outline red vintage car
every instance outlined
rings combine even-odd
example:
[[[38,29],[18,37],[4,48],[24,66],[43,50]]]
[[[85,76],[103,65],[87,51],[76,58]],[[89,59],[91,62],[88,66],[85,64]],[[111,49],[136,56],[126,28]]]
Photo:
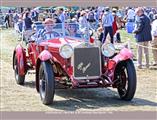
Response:
[[[17,84],[23,85],[25,80],[25,76],[29,70],[35,70],[35,75],[36,77],[35,82],[37,91],[39,92],[41,97],[42,103],[47,105],[52,103],[54,97],[56,84],[61,84],[67,88],[89,88],[106,87],[110,87],[117,88],[119,94],[121,99],[129,101],[133,98],[136,90],[136,73],[134,65],[132,60],[133,54],[129,49],[125,48],[121,49],[120,51],[116,52],[113,44],[107,43],[102,45],[96,40],[91,39],[89,35],[89,29],[80,29],[79,24],[71,24],[66,23],[64,24],[56,24],[51,26],[52,30],[48,32],[43,28],[35,31],[30,38],[27,43],[27,47],[23,47],[21,43],[17,45],[14,51],[13,56],[13,68],[15,72],[15,77]]]

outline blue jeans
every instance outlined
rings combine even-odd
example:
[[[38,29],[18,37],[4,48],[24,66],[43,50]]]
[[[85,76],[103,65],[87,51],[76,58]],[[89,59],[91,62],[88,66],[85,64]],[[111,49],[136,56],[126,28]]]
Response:
[[[102,43],[103,42],[104,43],[106,39],[108,32],[109,34],[111,39],[111,43],[113,43],[113,30],[112,26],[106,26],[108,27],[104,27],[104,35]]]

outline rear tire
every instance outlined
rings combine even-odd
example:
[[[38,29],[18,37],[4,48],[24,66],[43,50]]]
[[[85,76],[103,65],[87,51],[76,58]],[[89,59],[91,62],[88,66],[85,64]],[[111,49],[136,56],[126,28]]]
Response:
[[[16,82],[16,83],[20,85],[24,85],[25,77],[25,75],[19,75],[18,65],[20,64],[18,62],[15,54],[14,59],[13,63],[14,62],[13,64],[14,66],[14,71]]]
[[[119,73],[118,71],[117,78],[119,78],[118,82],[119,82],[117,89],[120,97],[123,100],[129,101],[133,99],[136,89],[136,73],[134,65],[132,61],[133,60],[127,60],[126,62],[122,63],[118,69]]]
[[[43,104],[48,105],[53,103],[53,101],[55,90],[55,79],[53,69],[51,63],[48,61],[44,61],[46,62],[41,62],[39,70],[39,91],[41,99]]]

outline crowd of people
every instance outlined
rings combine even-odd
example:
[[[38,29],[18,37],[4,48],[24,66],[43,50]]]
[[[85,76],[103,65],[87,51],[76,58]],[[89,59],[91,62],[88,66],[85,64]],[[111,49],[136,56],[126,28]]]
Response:
[[[121,42],[121,38],[120,34],[119,29],[125,28],[127,23],[133,23],[134,27],[132,33],[134,33],[138,44],[137,48],[137,52],[138,68],[142,68],[142,51],[144,47],[144,52],[146,60],[146,67],[149,68],[149,57],[148,46],[150,41],[154,50],[153,48],[154,64],[155,65],[157,65],[157,13],[157,9],[154,8],[142,7],[137,8],[129,7],[119,9],[115,7],[116,8],[106,7],[94,7],[80,8],[76,10],[72,10],[71,8],[65,9],[61,7],[62,8],[47,10],[43,10],[41,11],[35,8],[27,8],[20,12],[15,10],[13,11],[9,11],[9,13],[6,13],[5,19],[6,27],[10,27],[14,26],[16,30],[20,32],[25,31],[27,35],[31,33],[32,28],[32,24],[37,21],[40,21],[45,23],[49,22],[62,23],[70,22],[68,23],[79,23],[81,29],[88,27],[89,27],[97,33],[98,37],[99,40],[103,43],[105,42],[108,35],[109,35],[110,41],[111,43],[120,42]]]

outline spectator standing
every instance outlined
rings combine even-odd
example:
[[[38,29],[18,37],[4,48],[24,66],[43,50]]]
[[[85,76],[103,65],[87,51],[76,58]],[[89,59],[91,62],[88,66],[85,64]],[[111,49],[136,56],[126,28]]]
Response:
[[[87,42],[89,39],[89,35],[90,37],[89,32],[89,24],[86,17],[86,12],[84,10],[80,12],[82,13],[79,15],[81,15],[79,19],[79,28],[83,35],[84,35],[84,38]]]
[[[65,17],[63,8],[60,8],[58,12],[59,16],[59,18],[63,24],[65,21]]]
[[[33,21],[38,21],[38,12],[37,11],[33,9],[32,11],[31,9],[31,17]]]
[[[79,21],[80,29],[87,28],[88,27],[88,23],[86,17],[86,12],[85,11],[81,11]]]
[[[76,12],[77,19],[81,18],[80,17],[81,12],[82,11],[78,10]]]
[[[118,30],[117,20],[118,18],[117,13],[117,9],[113,9],[113,13],[112,13],[114,18],[113,25],[112,23],[113,31],[113,35],[115,39],[114,38],[114,43],[116,41],[117,42],[121,42],[120,34]]]
[[[88,13],[87,19],[91,28],[94,30],[97,29],[96,21],[95,17],[95,13],[93,9],[91,9]]]
[[[18,32],[18,23],[17,25],[19,18],[19,16],[17,12],[16,11],[13,15],[14,28],[16,32],[17,30]]]
[[[118,29],[117,23],[117,19],[116,10],[115,11],[114,9],[112,14],[114,18],[113,25],[112,23],[113,31],[113,35],[115,35]]]
[[[130,6],[127,12],[127,22],[134,22],[135,20],[135,12]]]
[[[22,15],[19,15],[19,18],[17,24],[18,28],[18,32],[21,34],[23,30],[23,22]]]
[[[33,22],[32,21],[30,17],[29,16],[29,12],[26,12],[25,15],[24,22],[25,26],[25,30],[31,30],[33,28],[31,26]]]
[[[153,52],[154,64],[153,65],[157,66],[157,13],[155,16],[155,19],[152,23],[152,39],[153,37],[152,42],[152,47],[156,49],[154,49],[151,51]]]
[[[104,43],[109,32],[109,34],[111,39],[111,43],[113,43],[113,30],[112,26],[114,19],[114,18],[111,12],[110,11],[109,7],[106,7],[106,10],[104,14],[103,13],[102,21],[102,25],[104,30],[104,34],[103,43]]]
[[[24,31],[26,32],[24,32],[26,40],[27,43],[32,32],[32,25],[33,23],[30,17],[29,16],[29,12],[26,12],[25,15],[24,22],[23,26],[24,24]]]
[[[143,8],[139,7],[140,8],[137,8],[135,12],[138,18],[135,22],[136,26],[133,32],[134,34],[135,32],[135,36],[138,44],[137,48],[137,52],[138,68],[141,69],[142,67],[142,51],[144,48],[144,52],[146,61],[146,67],[149,68],[149,52],[147,46],[148,48],[149,41],[153,40],[152,39],[151,32],[151,27],[149,18],[144,14],[144,12]]]
[[[6,28],[10,27],[10,22],[9,17],[9,13],[6,13],[6,15],[4,19],[5,24]]]
[[[55,21],[55,23],[62,23],[62,21],[58,18],[57,14],[53,14],[53,18]]]

